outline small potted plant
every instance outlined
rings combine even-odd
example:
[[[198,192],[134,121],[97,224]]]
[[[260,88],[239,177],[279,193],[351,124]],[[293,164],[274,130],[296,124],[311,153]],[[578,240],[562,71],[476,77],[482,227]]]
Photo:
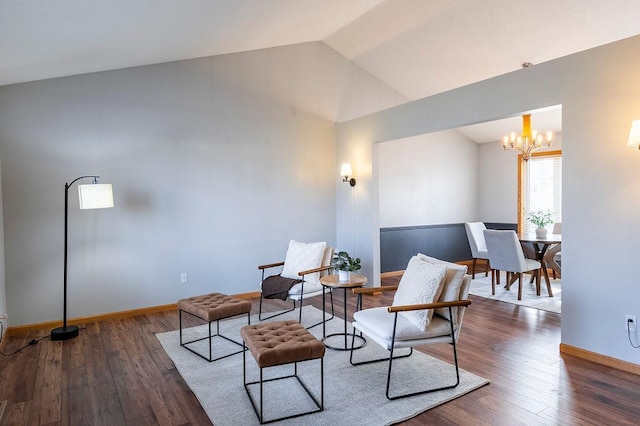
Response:
[[[335,270],[338,270],[339,280],[341,282],[348,282],[350,277],[350,272],[354,272],[361,269],[360,258],[353,259],[346,251],[341,251],[336,254],[332,260],[331,265]]]
[[[537,225],[537,229],[535,230],[537,238],[545,238],[547,234],[546,226],[554,222],[551,216],[552,212],[548,211],[537,210],[529,213],[528,220],[533,224]]]

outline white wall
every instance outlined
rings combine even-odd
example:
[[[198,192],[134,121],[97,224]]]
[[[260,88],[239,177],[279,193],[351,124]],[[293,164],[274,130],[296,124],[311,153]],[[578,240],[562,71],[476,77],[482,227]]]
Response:
[[[496,119],[552,105],[563,104],[563,292],[562,343],[634,363],[640,363],[640,351],[631,348],[623,324],[625,313],[640,315],[640,286],[637,281],[636,250],[640,235],[637,219],[640,215],[640,154],[625,145],[631,120],[640,117],[640,79],[637,72],[640,67],[640,36],[537,65],[340,124],[338,128],[338,163],[343,162],[357,150],[364,153],[358,160],[358,167],[365,170],[375,164],[372,144]],[[378,186],[365,178],[356,209],[357,219],[368,225],[356,236],[363,251],[369,246],[368,252],[360,255],[375,262],[365,273],[376,273],[377,227]],[[338,242],[348,219],[342,204],[338,203]]]
[[[517,223],[518,171],[517,163],[518,157],[515,151],[504,151],[500,142],[476,144],[454,129],[374,144],[373,149],[378,151],[379,163],[377,168],[379,189],[380,227],[414,226],[475,221],[506,223]],[[542,150],[562,150],[562,134],[557,132],[554,136],[553,146]]]
[[[445,131],[377,144],[379,160],[378,170],[379,188],[380,228],[467,222],[475,220],[478,215],[478,145],[454,129]]]
[[[258,265],[283,260],[289,239],[336,242],[336,183],[339,179],[336,166],[335,121],[398,103],[400,96],[320,42],[112,71],[0,87],[0,144],[6,265],[6,303],[11,326],[62,319],[64,183],[84,174],[100,174],[104,183],[113,183],[115,209],[79,211],[76,185],[70,191],[69,236],[69,318],[174,303],[180,298],[214,291],[233,294],[259,290]],[[180,285],[181,272],[188,272],[189,284]],[[359,83],[345,92],[344,86],[354,79]],[[0,295],[5,287],[0,280]]]
[[[479,215],[478,220],[484,222],[507,223],[517,223],[517,212],[518,176],[517,153],[503,150],[501,142],[479,144]]]

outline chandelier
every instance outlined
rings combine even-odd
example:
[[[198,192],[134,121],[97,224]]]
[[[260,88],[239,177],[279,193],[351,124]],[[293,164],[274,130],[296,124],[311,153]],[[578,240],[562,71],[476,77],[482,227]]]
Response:
[[[523,117],[523,127],[521,136],[516,136],[516,133],[512,133],[508,136],[504,136],[503,141],[503,146],[504,150],[516,150],[521,152],[523,160],[526,161],[530,158],[533,152],[542,149],[543,145],[551,148],[553,135],[551,131],[546,132],[546,141],[543,141],[543,136],[536,131],[532,132],[530,122],[531,114],[525,114]]]

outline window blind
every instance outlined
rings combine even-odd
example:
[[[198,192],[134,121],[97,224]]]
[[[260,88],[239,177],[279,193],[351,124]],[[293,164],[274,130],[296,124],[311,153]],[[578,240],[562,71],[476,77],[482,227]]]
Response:
[[[558,154],[532,157],[525,164],[523,170],[522,188],[524,215],[524,232],[534,232],[537,226],[527,220],[529,213],[533,211],[551,211],[554,222],[562,222],[562,156]],[[553,225],[547,225],[550,232],[553,228]]]

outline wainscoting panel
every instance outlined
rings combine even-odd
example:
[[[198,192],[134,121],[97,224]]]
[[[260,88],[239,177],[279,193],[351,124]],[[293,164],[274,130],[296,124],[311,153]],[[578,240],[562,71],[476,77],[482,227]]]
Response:
[[[453,262],[471,259],[471,254],[463,222],[452,224],[429,225],[404,227],[380,228],[381,273],[404,270],[411,256],[421,253],[444,260]],[[511,229],[516,230],[517,224],[497,223],[484,223],[488,229]]]

